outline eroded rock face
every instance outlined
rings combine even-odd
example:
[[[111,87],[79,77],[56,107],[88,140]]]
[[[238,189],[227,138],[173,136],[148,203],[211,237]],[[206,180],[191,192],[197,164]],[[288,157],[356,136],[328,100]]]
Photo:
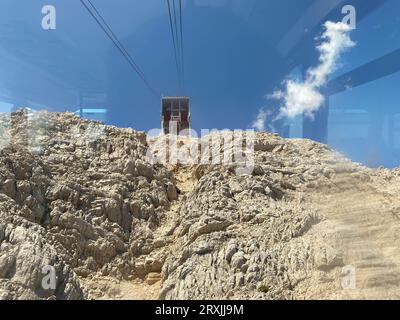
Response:
[[[38,225],[30,222],[18,215],[19,208],[9,199],[5,196],[0,194],[0,299],[48,299],[52,298],[61,299],[82,299],[86,296],[79,284],[79,280],[71,268],[61,260],[55,247],[47,242],[45,229]],[[48,289],[42,285],[47,272],[43,272],[44,266],[52,266],[55,270],[56,287]]]
[[[281,198],[297,198],[296,192],[274,184],[272,177],[264,176],[255,178],[251,176],[240,177],[220,168],[217,168],[210,173],[202,177],[194,189],[188,196],[179,213],[179,225],[176,231],[177,239],[174,252],[167,260],[163,270],[165,280],[161,294],[161,298],[174,299],[199,299],[240,297],[253,298],[290,298],[290,287],[295,279],[290,279],[290,275],[300,271],[305,271],[308,263],[312,269],[312,256],[308,250],[304,250],[304,243],[295,240],[306,232],[318,221],[318,215],[316,211],[300,204],[294,205],[290,202],[286,202]],[[279,192],[279,198],[272,192],[271,188]],[[266,291],[264,282],[272,289]]]
[[[321,274],[332,274],[344,266],[340,246],[333,236],[327,234],[329,229],[321,223],[325,218],[316,206],[307,199],[309,193],[315,192],[318,185],[333,187],[335,184],[331,177],[342,172],[356,172],[364,170],[358,165],[352,163],[322,145],[306,140],[290,141],[271,134],[263,133],[258,135],[255,145],[255,165],[252,175],[239,176],[229,167],[214,166],[202,172],[192,191],[184,196],[178,214],[178,222],[174,233],[176,239],[162,270],[164,280],[160,295],[164,299],[244,299],[290,299],[304,297],[304,291],[313,291],[311,283],[320,282]],[[339,279],[333,278],[324,294],[335,290]],[[198,168],[194,168],[193,172],[199,172]],[[320,289],[316,284],[316,291]]]
[[[85,277],[96,272],[117,277],[133,278],[143,274],[143,269],[135,270],[135,258],[147,251],[136,247],[135,242],[146,243],[151,252],[152,246],[151,238],[152,230],[158,227],[164,213],[170,205],[170,200],[176,200],[176,190],[173,176],[164,168],[147,164],[144,157],[146,149],[144,134],[131,130],[108,127],[89,121],[82,120],[71,114],[42,113],[31,115],[24,110],[11,115],[9,130],[10,141],[0,152],[0,244],[0,275],[3,298],[59,298],[76,299],[85,297],[76,276]],[[45,292],[41,291],[42,268],[46,265],[54,265],[59,275],[57,292]]]
[[[232,165],[203,165],[166,167],[146,161],[147,142],[145,134],[129,129],[121,129],[82,119],[72,114],[43,112],[32,114],[23,109],[7,118],[0,117],[3,139],[0,146],[0,299],[78,299],[123,296],[120,289],[136,280],[150,288],[160,287],[159,297],[166,299],[292,299],[336,297],[341,268],[350,262],[343,239],[360,236],[339,223],[357,223],[346,216],[343,204],[334,201],[353,191],[371,194],[377,185],[384,193],[382,202],[393,217],[399,212],[400,205],[396,205],[388,184],[400,186],[398,170],[372,170],[351,162],[323,145],[307,140],[287,140],[270,133],[258,133],[255,142],[254,169],[251,174],[238,175]],[[45,266],[53,266],[56,273],[56,289],[43,288]],[[194,142],[185,137],[179,145]],[[398,234],[395,224],[389,229]],[[378,219],[390,219],[383,215]]]

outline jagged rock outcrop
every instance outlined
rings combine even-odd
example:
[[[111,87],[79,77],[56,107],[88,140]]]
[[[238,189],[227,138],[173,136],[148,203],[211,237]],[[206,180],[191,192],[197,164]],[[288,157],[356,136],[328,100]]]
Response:
[[[194,188],[185,198],[178,215],[179,222],[175,233],[177,237],[174,247],[163,268],[164,281],[160,298],[174,299],[243,298],[260,299],[285,299],[294,297],[293,290],[298,283],[318,272],[321,262],[327,269],[343,266],[338,256],[331,257],[329,261],[317,262],[316,254],[320,254],[320,250],[328,250],[322,240],[317,238],[307,240],[300,238],[322,219],[313,204],[303,202],[304,194],[309,191],[309,185],[320,179],[323,169],[330,168],[330,163],[336,162],[340,157],[317,143],[303,142],[300,149],[295,142],[290,142],[270,134],[259,134],[255,146],[256,164],[252,175],[239,176],[228,168],[215,167],[202,176]],[[357,166],[342,158],[343,165],[350,171],[356,170]],[[307,151],[318,154],[318,157],[300,156]],[[309,168],[316,170],[311,174],[305,174]],[[322,246],[317,250],[316,245]]]
[[[95,272],[118,277],[133,278],[144,273],[141,267],[135,269],[135,258],[150,250],[153,245],[151,237],[154,228],[159,226],[160,220],[170,205],[170,200],[176,199],[174,178],[171,173],[161,166],[150,166],[145,160],[146,143],[144,134],[127,129],[119,129],[80,119],[72,114],[61,114],[42,112],[35,115],[23,110],[9,117],[8,133],[9,141],[0,152],[0,191],[1,199],[0,216],[1,244],[0,277],[9,294],[4,297],[19,297],[18,284],[33,293],[24,297],[47,297],[40,290],[41,268],[57,261],[61,281],[66,281],[67,287],[80,287],[75,275],[85,277]],[[53,294],[57,298],[83,298],[75,291]]]
[[[69,299],[158,297],[165,299],[276,299],[388,297],[397,295],[400,285],[398,243],[400,202],[396,199],[400,188],[399,170],[370,169],[350,161],[322,144],[302,139],[284,139],[269,133],[257,133],[254,143],[254,163],[251,172],[238,173],[233,164],[183,164],[165,165],[149,162],[148,149],[161,138],[146,142],[146,134],[129,129],[122,129],[83,119],[68,113],[31,112],[26,109],[0,117],[0,299]],[[357,270],[358,288],[347,292],[341,285],[343,268]],[[56,289],[43,288],[45,266],[52,266],[56,272]],[[178,139],[178,147],[190,146],[201,141],[193,138],[183,137]],[[155,157],[168,154],[156,148]],[[221,153],[230,150],[221,144]]]

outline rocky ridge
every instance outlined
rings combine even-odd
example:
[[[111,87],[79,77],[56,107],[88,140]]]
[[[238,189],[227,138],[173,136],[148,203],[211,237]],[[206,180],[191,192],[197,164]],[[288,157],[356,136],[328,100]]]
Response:
[[[399,182],[398,170],[370,169],[350,161],[322,144],[302,139],[284,139],[271,133],[257,133],[255,144],[255,166],[251,175],[237,175],[231,166],[215,165],[166,166],[147,163],[146,153],[149,147],[145,134],[131,129],[122,129],[83,119],[68,113],[32,112],[21,110],[10,115],[3,114],[0,119],[2,140],[0,158],[0,299],[69,299],[130,298],[123,293],[128,290],[133,298],[191,299],[290,299],[382,296],[380,280],[374,283],[371,279],[382,274],[392,277],[391,285],[383,287],[385,292],[396,293],[397,275],[388,268],[398,263],[388,253],[378,254],[382,265],[378,271],[366,263],[367,258],[359,254],[367,240],[370,247],[385,237],[396,247],[397,217],[400,206],[395,196]],[[360,241],[361,249],[348,246],[351,240],[374,236],[369,229],[364,234],[349,231],[349,225],[361,223],[364,212],[372,219],[362,227],[369,228],[373,219],[383,219],[390,230],[379,233],[379,238]],[[356,290],[348,291],[342,287],[343,267],[354,265],[364,281]],[[57,274],[57,285],[55,290],[44,290],[42,268],[47,265],[53,266]],[[359,210],[361,194],[367,194],[379,204],[380,213]],[[353,202],[344,206],[342,202],[349,193]],[[347,221],[354,211],[360,219]],[[140,296],[146,290],[154,293]]]

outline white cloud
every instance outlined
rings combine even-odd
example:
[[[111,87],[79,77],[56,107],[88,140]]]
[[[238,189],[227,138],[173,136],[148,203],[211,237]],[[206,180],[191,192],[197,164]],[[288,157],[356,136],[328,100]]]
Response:
[[[254,129],[260,131],[265,131],[265,125],[266,121],[267,113],[262,107],[259,111],[257,116],[253,122],[251,126]]]
[[[264,107],[259,109],[258,113],[253,122],[251,125],[251,128],[258,131],[265,131],[267,130],[271,132],[276,132],[276,128],[272,125],[273,120],[276,115],[274,117],[274,114],[272,110],[266,110],[266,107]]]
[[[335,23],[328,20],[324,25],[325,30],[320,39],[323,41],[315,48],[320,52],[319,61],[320,63],[315,67],[307,69],[305,81],[289,79],[284,82],[285,88],[281,91],[274,92],[270,97],[277,100],[282,100],[283,104],[280,109],[277,119],[284,117],[292,118],[303,113],[312,118],[314,113],[319,109],[324,102],[325,98],[318,90],[326,84],[329,76],[339,67],[339,62],[341,54],[348,49],[355,46],[349,35],[351,30],[350,26],[342,22]],[[265,127],[265,119],[263,123],[260,119],[260,123]]]

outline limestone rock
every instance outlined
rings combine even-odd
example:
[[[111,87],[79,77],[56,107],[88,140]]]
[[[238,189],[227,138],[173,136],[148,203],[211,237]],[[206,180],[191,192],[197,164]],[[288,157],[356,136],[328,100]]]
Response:
[[[242,175],[235,174],[235,164],[167,165],[148,163],[147,153],[153,142],[148,143],[145,134],[131,129],[121,129],[82,119],[73,114],[41,112],[30,115],[26,109],[11,114],[12,121],[6,126],[0,114],[0,122],[6,135],[13,138],[0,149],[0,299],[81,299],[105,296],[107,292],[114,297],[121,297],[121,283],[137,282],[156,290],[161,287],[158,297],[168,299],[294,299],[335,297],[343,294],[338,289],[340,271],[347,264],[345,250],[357,251],[361,247],[361,272],[369,262],[375,269],[368,271],[375,276],[366,281],[377,293],[379,275],[373,273],[385,267],[383,274],[390,278],[393,292],[397,294],[396,263],[391,264],[387,257],[396,255],[400,228],[397,222],[399,215],[398,191],[400,184],[400,170],[370,169],[351,162],[322,144],[302,139],[284,139],[274,134],[263,132],[256,135],[253,172]],[[56,273],[56,289],[45,289],[42,284],[44,278],[43,269],[52,266]],[[371,237],[377,234],[381,237],[368,243],[376,244],[373,252],[361,241],[345,241],[356,238]],[[179,146],[196,143],[196,138],[179,137]],[[391,243],[381,255],[377,245],[390,238]],[[108,280],[100,287],[96,285],[98,276]],[[361,200],[356,197],[360,191],[364,194]],[[221,154],[228,147],[221,146]]]

